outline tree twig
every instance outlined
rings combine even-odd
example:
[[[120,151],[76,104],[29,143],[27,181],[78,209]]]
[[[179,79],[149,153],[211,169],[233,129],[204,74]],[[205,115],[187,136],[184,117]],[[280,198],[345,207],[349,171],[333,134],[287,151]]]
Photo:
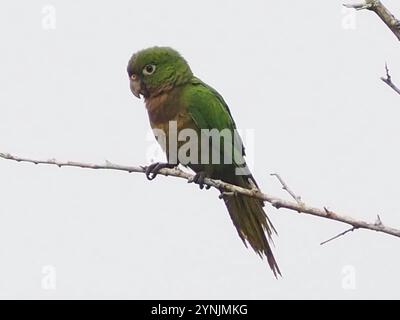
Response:
[[[341,222],[352,226],[356,228],[371,230],[388,234],[393,236],[400,237],[400,229],[393,228],[385,225],[379,219],[379,223],[372,223],[356,219],[327,209],[326,207],[320,208],[309,206],[302,203],[284,200],[264,193],[256,189],[247,189],[221,181],[205,178],[205,184],[230,193],[240,194],[265,201],[269,203],[277,209],[284,208],[301,213],[307,214]],[[13,161],[22,162],[26,162],[36,164],[54,165],[60,167],[69,166],[90,169],[94,169],[117,170],[132,173],[145,173],[145,167],[139,166],[127,166],[115,164],[108,162],[104,164],[95,164],[72,161],[62,162],[54,159],[46,160],[39,160],[14,156],[6,153],[0,153],[0,158]],[[189,180],[194,176],[177,168],[171,169],[165,169],[160,170],[160,175],[176,177]]]
[[[288,186],[284,180],[281,177],[278,173],[272,173],[271,176],[275,176],[281,184],[282,185],[282,189],[289,193],[290,195],[298,204],[302,204],[301,197],[296,195]]]
[[[356,4],[344,4],[345,7],[352,8],[359,10],[367,9],[372,11],[376,13],[381,19],[389,28],[397,38],[400,41],[400,21],[383,5],[381,1],[377,0],[366,0],[362,3]]]
[[[400,94],[400,90],[392,81],[392,79],[386,62],[385,67],[386,73],[386,77],[381,77],[380,79],[390,87],[398,94]]]
[[[329,239],[325,241],[320,243],[320,245],[323,245],[336,239],[345,235],[350,232],[352,232],[357,229],[358,229],[358,227],[354,227],[354,226],[349,229]]]
[[[358,229],[358,227],[353,226],[353,227],[331,238],[319,244],[322,245],[323,245],[327,243],[345,235],[350,232],[352,232]],[[376,220],[374,224],[377,226],[379,226],[383,225],[381,219],[379,215],[378,214]],[[330,211],[326,208],[324,209],[328,212]]]

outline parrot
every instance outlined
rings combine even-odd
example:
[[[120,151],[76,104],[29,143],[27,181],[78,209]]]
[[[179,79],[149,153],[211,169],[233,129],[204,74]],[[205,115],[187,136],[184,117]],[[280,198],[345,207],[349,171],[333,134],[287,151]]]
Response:
[[[145,174],[149,180],[153,180],[162,168],[174,168],[181,164],[196,172],[192,180],[203,189],[205,178],[216,179],[248,189],[259,189],[255,179],[249,170],[237,175],[237,170],[246,165],[245,158],[245,149],[232,116],[231,111],[223,98],[217,91],[194,75],[188,63],[179,52],[172,48],[156,46],[143,49],[133,54],[129,60],[127,68],[131,92],[137,98],[143,98],[152,129],[164,132],[167,143],[160,143],[166,155],[167,163],[156,162],[145,167]],[[235,193],[228,193],[221,190],[220,196],[223,200],[235,228],[240,238],[246,247],[250,246],[263,259],[265,257],[275,277],[281,274],[271,248],[273,243],[272,234],[278,234],[264,210],[264,201]],[[194,161],[186,163],[180,163],[175,150],[167,147],[170,139],[175,139],[171,135],[169,128],[171,121],[175,121],[178,134],[185,129],[190,129],[201,135],[204,130],[228,130],[234,136],[233,140],[223,140],[222,147],[228,150],[234,154],[234,161],[228,161],[223,159],[222,163],[206,161]],[[215,149],[214,143],[206,148],[206,144],[201,144],[196,151],[200,154]],[[178,142],[178,147],[182,146],[182,142]],[[238,140],[241,143],[232,143]]]

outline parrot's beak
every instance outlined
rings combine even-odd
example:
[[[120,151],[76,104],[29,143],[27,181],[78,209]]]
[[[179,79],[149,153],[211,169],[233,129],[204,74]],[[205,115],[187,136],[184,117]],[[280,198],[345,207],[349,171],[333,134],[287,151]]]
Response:
[[[141,80],[135,75],[132,75],[130,78],[130,87],[131,91],[136,97],[140,99],[140,95],[142,90]]]

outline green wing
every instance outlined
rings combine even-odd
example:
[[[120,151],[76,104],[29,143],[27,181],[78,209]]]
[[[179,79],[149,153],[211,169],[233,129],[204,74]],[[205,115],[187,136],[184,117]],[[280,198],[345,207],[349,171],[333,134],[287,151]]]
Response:
[[[188,112],[199,129],[216,129],[220,130],[227,129],[231,131],[233,135],[233,139],[237,139],[236,144],[233,144],[234,159],[240,159],[240,163],[243,164],[245,152],[242,141],[236,130],[236,125],[231,115],[231,113],[226,103],[222,97],[217,91],[200,80],[196,78],[193,78],[190,84],[188,84],[184,91],[184,102],[187,107]]]

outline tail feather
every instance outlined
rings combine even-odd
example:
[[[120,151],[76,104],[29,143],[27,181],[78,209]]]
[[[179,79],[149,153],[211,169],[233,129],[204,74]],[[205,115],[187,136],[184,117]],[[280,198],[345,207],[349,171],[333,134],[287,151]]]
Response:
[[[275,276],[282,275],[274,257],[271,248],[270,243],[273,243],[272,238],[272,233],[276,233],[276,231],[266,214],[263,208],[264,204],[262,201],[239,194],[233,195],[223,195],[223,198],[233,223],[241,239],[247,248],[247,242],[261,258],[266,257],[269,265]],[[235,184],[236,184],[244,188],[251,188],[256,185],[254,179],[252,177],[240,176],[235,176]]]

